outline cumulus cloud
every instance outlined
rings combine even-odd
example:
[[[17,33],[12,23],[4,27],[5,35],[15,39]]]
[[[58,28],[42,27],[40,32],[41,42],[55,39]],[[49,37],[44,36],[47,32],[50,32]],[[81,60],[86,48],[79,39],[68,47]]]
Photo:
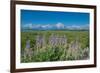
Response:
[[[64,24],[60,23],[57,23],[56,26],[58,29],[63,28],[64,28]]]

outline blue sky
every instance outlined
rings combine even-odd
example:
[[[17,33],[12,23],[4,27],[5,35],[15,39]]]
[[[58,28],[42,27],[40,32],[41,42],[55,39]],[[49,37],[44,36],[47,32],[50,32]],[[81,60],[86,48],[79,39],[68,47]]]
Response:
[[[67,26],[65,27],[69,26],[68,27],[72,26],[76,27],[77,25],[77,27],[84,26],[88,26],[89,24],[90,19],[89,21],[90,18],[89,13],[85,13],[73,12],[62,12],[48,11],[43,11],[29,10],[21,10],[21,26],[24,27],[30,27],[35,28],[36,27],[37,28],[41,26],[47,27],[52,26],[52,28],[57,25],[57,27],[63,27]]]

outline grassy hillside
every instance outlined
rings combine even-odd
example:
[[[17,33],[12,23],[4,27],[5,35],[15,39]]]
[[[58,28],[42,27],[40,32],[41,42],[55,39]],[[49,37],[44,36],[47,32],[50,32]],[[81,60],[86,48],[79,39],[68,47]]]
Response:
[[[21,62],[36,62],[51,61],[57,61],[61,60],[59,61],[72,60],[78,60],[89,59],[89,31],[66,31],[62,30],[64,31],[56,30],[58,31],[54,30],[51,31],[49,30],[45,31],[33,31],[21,32]],[[65,36],[67,40],[66,45],[62,46],[59,45],[54,47],[49,44],[48,45],[48,41],[50,37],[53,34],[59,36],[65,35]],[[38,49],[36,47],[36,37],[39,35],[45,36],[45,38],[46,46]],[[25,55],[25,51],[26,43],[27,40],[30,40],[30,47],[32,52],[31,56],[27,55]],[[73,50],[69,48],[69,47],[71,43],[76,41],[76,40],[78,41],[80,48],[73,51]]]

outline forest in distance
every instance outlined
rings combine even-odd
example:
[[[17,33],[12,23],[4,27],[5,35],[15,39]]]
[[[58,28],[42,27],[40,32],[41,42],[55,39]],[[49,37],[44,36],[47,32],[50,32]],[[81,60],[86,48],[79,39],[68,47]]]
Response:
[[[29,30],[27,31],[21,31],[21,61],[22,63],[35,62],[39,62],[56,61],[62,61],[81,60],[85,60],[89,59],[89,49],[90,51],[89,44],[89,30]]]

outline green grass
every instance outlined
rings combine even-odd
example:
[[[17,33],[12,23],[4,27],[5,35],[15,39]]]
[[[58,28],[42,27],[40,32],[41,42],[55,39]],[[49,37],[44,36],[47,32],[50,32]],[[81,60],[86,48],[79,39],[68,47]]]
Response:
[[[29,62],[37,62],[52,61],[58,61],[73,60],[80,60],[84,59],[85,55],[89,58],[89,31],[57,31],[59,30],[55,31],[51,31],[47,30],[49,31],[33,31],[25,32],[21,32],[21,62],[26,62],[24,63]],[[47,43],[49,42],[47,40],[50,38],[48,37],[52,34],[55,34],[59,36],[64,35],[66,35],[68,45],[77,38],[79,39],[79,41],[81,48],[75,52],[71,51],[71,53],[67,46],[66,49],[64,46],[60,46],[52,47],[52,46],[47,44],[46,47],[47,48],[41,48],[37,50],[35,46],[36,46],[35,44],[36,36],[39,35],[43,35],[47,38],[45,38]],[[30,44],[33,51],[33,53],[30,60],[29,56],[26,56],[24,59],[22,51],[23,53],[25,48],[25,47],[27,39],[28,40],[30,40]],[[88,51],[85,51],[85,48],[88,47]]]

